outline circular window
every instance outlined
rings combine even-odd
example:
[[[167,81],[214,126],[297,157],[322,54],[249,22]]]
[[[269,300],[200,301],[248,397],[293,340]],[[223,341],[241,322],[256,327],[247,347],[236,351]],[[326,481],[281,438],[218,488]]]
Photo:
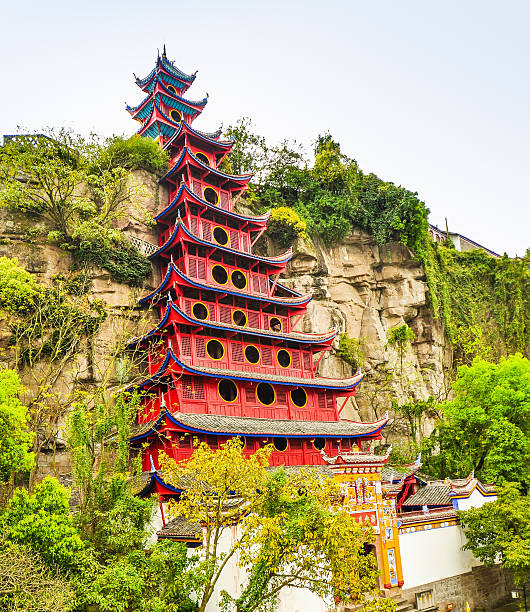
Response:
[[[213,278],[216,283],[223,285],[228,282],[228,274],[226,270],[223,266],[219,265],[215,265],[212,269],[211,273]]]
[[[260,352],[258,348],[253,345],[249,345],[245,347],[245,352],[244,350],[246,360],[251,364],[255,364],[259,362],[260,358]]]
[[[223,358],[225,352],[222,343],[217,340],[213,339],[208,341],[206,346],[206,350],[208,354],[212,359],[219,360]]]
[[[239,270],[234,270],[231,274],[231,281],[234,286],[239,289],[244,289],[247,284],[247,278],[245,274]]]
[[[208,308],[202,303],[198,302],[193,304],[192,311],[193,315],[196,319],[203,320],[207,319],[209,315],[209,313]]]
[[[307,393],[302,387],[298,387],[290,391],[291,400],[295,406],[300,407],[304,407],[307,403]]]
[[[264,405],[268,406],[274,403],[275,399],[275,392],[273,387],[268,383],[258,383],[256,390],[256,395],[259,402]]]
[[[241,310],[234,310],[232,313],[232,320],[235,325],[242,326],[246,326],[247,322],[247,317],[245,313]]]
[[[282,330],[282,323],[280,319],[276,317],[271,317],[269,320],[269,329],[272,331],[281,332]]]
[[[223,246],[227,244],[229,239],[227,231],[223,228],[218,226],[214,228],[213,233],[213,234],[214,241]]]
[[[204,153],[198,152],[196,154],[195,152],[195,157],[200,160],[200,161],[206,165],[210,166],[210,160]]]
[[[173,109],[172,111],[171,109],[170,116],[171,118],[174,122],[179,123],[182,121],[182,117],[178,110]]]
[[[288,449],[288,442],[286,438],[274,438],[273,441],[274,448],[278,451],[282,452]]]
[[[210,187],[206,187],[203,192],[204,200],[212,204],[217,205],[219,197],[217,193],[214,189]]]
[[[312,443],[314,448],[319,451],[324,450],[326,446],[326,440],[323,438],[317,438],[312,441]]]
[[[178,95],[178,93],[176,89],[173,85],[168,85],[167,88],[168,90],[177,95]]]
[[[229,380],[221,380],[218,385],[218,392],[221,398],[226,402],[233,402],[237,399],[238,395],[238,389],[236,385],[233,381]]]
[[[277,360],[280,366],[284,368],[290,367],[291,363],[291,357],[290,353],[286,350],[284,349],[280,349],[277,354]]]

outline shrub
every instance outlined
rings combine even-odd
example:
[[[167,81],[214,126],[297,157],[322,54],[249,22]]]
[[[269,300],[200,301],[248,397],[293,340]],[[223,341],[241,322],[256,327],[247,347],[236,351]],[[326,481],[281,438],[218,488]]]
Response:
[[[292,245],[295,240],[300,237],[305,237],[305,232],[307,225],[300,217],[296,211],[289,207],[282,206],[271,211],[271,216],[267,228],[268,235],[282,247],[287,248]]]
[[[10,312],[28,311],[41,294],[41,290],[33,276],[18,264],[17,258],[0,257],[0,306]]]
[[[130,170],[142,169],[152,173],[160,175],[164,173],[168,167],[169,157],[168,153],[162,150],[159,145],[154,139],[137,135],[133,135],[129,139],[122,136],[115,136],[109,140],[109,143],[102,153],[102,157],[107,162],[110,167],[121,167]]]
[[[364,360],[364,353],[361,347],[359,340],[349,337],[347,333],[343,333],[340,335],[339,342],[338,353],[341,358],[353,367],[355,371],[361,367]]]

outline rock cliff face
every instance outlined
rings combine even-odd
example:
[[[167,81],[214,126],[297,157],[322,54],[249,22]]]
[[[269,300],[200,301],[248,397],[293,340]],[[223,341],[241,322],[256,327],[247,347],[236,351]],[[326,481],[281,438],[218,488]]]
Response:
[[[433,318],[427,299],[427,286],[423,269],[406,246],[396,243],[379,247],[367,233],[357,230],[342,243],[328,248],[321,244],[296,244],[295,253],[282,282],[291,288],[303,292],[312,290],[314,297],[300,327],[305,331],[323,331],[333,326],[359,340],[364,356],[365,379],[359,388],[355,400],[346,404],[342,413],[343,417],[367,420],[379,417],[390,407],[392,398],[401,403],[426,398],[430,395],[443,396],[446,391],[446,374],[451,362],[451,356],[441,323]],[[416,339],[406,347],[402,360],[395,349],[388,346],[387,337],[389,330],[405,323],[413,330]],[[319,374],[326,376],[346,376],[351,374],[352,368],[337,356],[337,340],[333,350],[323,358],[319,366]],[[429,429],[429,422],[423,425]]]
[[[352,338],[359,339],[364,356],[363,365],[366,377],[358,390],[357,397],[345,404],[341,416],[345,418],[369,420],[382,416],[395,398],[400,403],[433,395],[439,396],[445,393],[445,377],[451,358],[440,322],[433,319],[426,297],[427,288],[422,268],[405,246],[394,243],[380,248],[368,234],[356,230],[345,242],[329,248],[319,243],[297,241],[293,258],[281,282],[300,292],[312,291],[314,298],[297,328],[304,331],[324,331],[334,326]],[[112,281],[107,271],[95,268],[92,272],[92,295],[106,304],[108,316],[90,343],[82,344],[55,382],[55,391],[64,397],[71,395],[74,388],[93,385],[102,379],[108,354],[117,333],[138,334],[150,324],[141,320],[140,309],[125,321],[122,308],[135,305],[139,294],[145,293],[160,282],[156,272],[140,291]],[[46,241],[47,228],[21,213],[0,209],[0,256],[16,257],[21,265],[36,276],[39,281],[48,284],[54,275],[68,272],[72,263],[70,254]],[[46,450],[39,459],[40,477],[49,472],[66,474],[70,470],[64,448],[63,434],[59,428],[56,448]],[[149,195],[144,198],[143,207],[154,215],[167,201],[167,194],[148,173],[138,172],[136,176],[147,188]],[[349,376],[353,368],[337,356],[338,339],[319,364],[319,374],[326,376]],[[387,331],[406,322],[415,334],[415,340],[408,346],[402,359],[387,344]],[[157,244],[156,231],[134,219],[132,212],[120,225],[126,233]],[[7,349],[9,344],[9,330],[4,323],[0,328],[0,348]],[[13,364],[8,349],[0,355],[0,365],[7,367]],[[35,383],[35,372],[26,372],[23,377],[25,384],[31,388]],[[394,429],[387,428],[390,439],[400,434],[400,426],[397,420]],[[109,380],[113,386],[119,383],[113,372]],[[65,423],[62,415],[59,425]]]

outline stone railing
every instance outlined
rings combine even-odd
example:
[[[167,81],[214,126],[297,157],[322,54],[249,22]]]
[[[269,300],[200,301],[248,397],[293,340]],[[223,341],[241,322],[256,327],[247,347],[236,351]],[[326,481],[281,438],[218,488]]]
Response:
[[[128,236],[131,243],[136,249],[146,256],[151,255],[158,250],[158,246],[135,236]]]

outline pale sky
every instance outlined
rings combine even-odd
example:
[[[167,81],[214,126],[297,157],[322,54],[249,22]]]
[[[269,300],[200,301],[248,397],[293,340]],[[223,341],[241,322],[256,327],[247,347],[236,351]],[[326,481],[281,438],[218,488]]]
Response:
[[[132,134],[138,126],[124,110],[124,101],[135,106],[144,96],[133,82],[132,71],[142,78],[152,69],[157,51],[165,42],[169,57],[185,72],[200,71],[187,97],[200,100],[207,91],[211,99],[195,126],[209,132],[244,115],[252,118],[256,130],[272,142],[291,137],[309,147],[318,134],[329,130],[346,154],[356,159],[362,169],[418,192],[431,211],[430,221],[444,228],[446,216],[450,228],[500,253],[522,256],[529,245],[530,82],[528,71],[530,55],[530,3],[526,1],[450,0],[347,0],[242,2],[237,0],[156,2],[134,0],[18,2],[0,1],[0,57],[2,92],[0,99],[0,134],[14,133],[19,125],[32,132],[47,126],[66,126],[80,132]]]

